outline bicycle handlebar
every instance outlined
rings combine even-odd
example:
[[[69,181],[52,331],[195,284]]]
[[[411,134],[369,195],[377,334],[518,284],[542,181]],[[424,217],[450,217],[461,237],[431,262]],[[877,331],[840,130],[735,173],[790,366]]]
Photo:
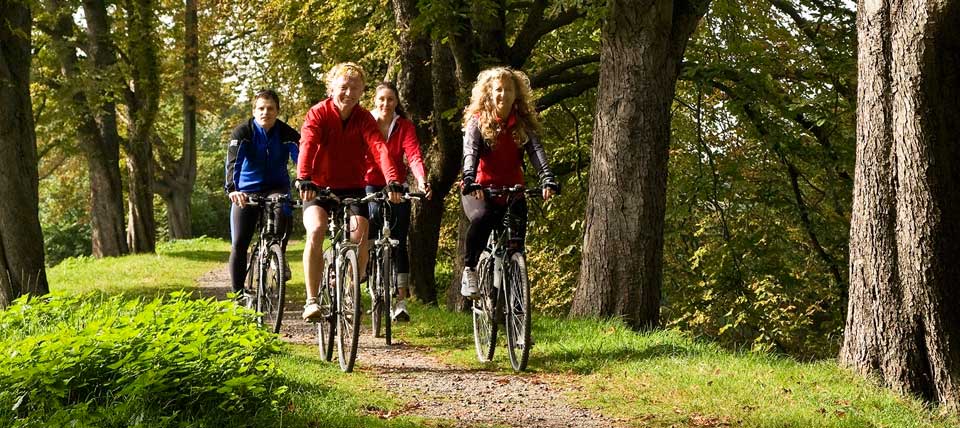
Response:
[[[529,196],[542,196],[542,189],[536,188],[531,189],[521,185],[514,185],[516,186],[500,187],[491,186],[482,188],[485,193],[491,196],[502,196],[518,194],[523,194]]]

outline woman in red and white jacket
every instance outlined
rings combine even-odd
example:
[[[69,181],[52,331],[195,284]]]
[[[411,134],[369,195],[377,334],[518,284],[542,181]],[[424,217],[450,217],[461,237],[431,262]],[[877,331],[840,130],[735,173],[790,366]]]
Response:
[[[303,220],[307,236],[303,258],[306,289],[306,300],[303,313],[303,319],[317,318],[322,314],[316,299],[323,268],[323,245],[329,217],[335,207],[331,201],[316,199],[316,188],[328,188],[339,197],[362,198],[365,194],[366,156],[375,159],[387,181],[396,189],[398,178],[395,167],[389,156],[384,139],[372,114],[357,104],[364,89],[365,77],[362,68],[355,63],[342,63],[333,67],[326,75],[328,98],[312,107],[306,115],[301,131],[300,150],[298,162],[297,187],[304,203]],[[360,245],[358,257],[360,276],[365,272],[368,255],[368,207],[364,205],[351,206],[350,239]],[[400,202],[402,194],[394,190],[389,193],[392,202]]]
[[[487,186],[505,187],[524,184],[523,155],[525,151],[540,179],[544,201],[549,199],[560,190],[549,167],[546,155],[538,137],[540,126],[533,103],[529,79],[524,72],[504,67],[497,67],[482,71],[472,90],[471,100],[464,113],[463,174],[461,203],[470,222],[467,232],[461,293],[465,297],[476,298],[478,279],[475,269],[490,233],[502,220],[507,208],[503,200],[485,197],[483,188]],[[522,220],[514,238],[524,240],[527,209],[526,201],[522,199],[510,206],[512,213]]]
[[[406,186],[408,172],[404,157],[416,181],[417,191],[421,190],[427,193],[427,198],[431,197],[414,124],[407,117],[400,102],[398,90],[392,82],[384,81],[377,86],[374,101],[374,108],[371,112],[376,120],[381,133],[385,137],[388,154],[397,171],[399,182]],[[408,295],[409,281],[409,258],[407,246],[407,239],[411,209],[409,201],[404,201],[399,204],[391,204],[390,211],[391,237],[399,241],[396,258],[397,281],[399,298],[391,315],[395,321],[409,321],[409,314],[406,309],[405,300]],[[380,192],[386,185],[386,180],[374,159],[367,157],[366,193]],[[379,216],[379,203],[373,201],[369,208],[371,217],[370,238],[374,238],[383,223]]]

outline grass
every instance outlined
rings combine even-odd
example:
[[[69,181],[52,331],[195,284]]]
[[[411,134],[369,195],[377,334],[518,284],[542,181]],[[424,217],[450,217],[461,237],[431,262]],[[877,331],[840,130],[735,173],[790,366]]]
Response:
[[[675,331],[635,333],[616,321],[555,319],[535,314],[533,336],[536,340],[526,376],[543,376],[570,387],[569,399],[635,426],[668,427],[708,427],[731,426],[762,427],[960,427],[957,416],[889,391],[840,367],[833,361],[800,362],[786,357],[758,353],[730,351]],[[295,427],[337,426],[368,427],[444,426],[448,423],[402,417],[385,419],[378,417],[403,408],[403,401],[378,388],[373,379],[363,372],[344,375],[335,364],[320,361],[313,347],[289,345],[275,358],[283,373],[280,379],[290,387],[291,401],[280,415],[262,415],[254,425],[270,420],[276,425]],[[230,246],[219,240],[200,239],[160,245],[157,255],[139,255],[100,260],[84,259],[66,261],[48,271],[52,290],[70,292],[100,290],[112,294],[120,292],[143,296],[196,287],[196,279],[205,272],[224,267]],[[411,302],[412,323],[394,325],[396,340],[426,347],[448,362],[462,366],[510,372],[501,334],[495,360],[487,364],[477,362],[473,348],[471,324],[469,316]],[[302,243],[292,243],[287,253],[294,274],[288,290],[295,302],[303,299]]]
[[[689,337],[678,331],[633,332],[617,321],[572,320],[535,316],[533,334],[536,341],[529,364],[530,375],[544,375],[571,386],[570,399],[612,417],[623,419],[635,426],[666,427],[703,427],[726,426],[764,427],[960,427],[958,417],[940,409],[927,407],[919,400],[900,396],[840,367],[833,361],[800,362],[786,357],[750,352],[735,352]],[[471,321],[467,314],[452,313],[434,307],[411,305],[412,323],[395,327],[398,340],[427,347],[450,363],[507,372],[511,370],[503,344],[506,338],[500,333],[500,346],[492,363],[478,363],[473,347]]]

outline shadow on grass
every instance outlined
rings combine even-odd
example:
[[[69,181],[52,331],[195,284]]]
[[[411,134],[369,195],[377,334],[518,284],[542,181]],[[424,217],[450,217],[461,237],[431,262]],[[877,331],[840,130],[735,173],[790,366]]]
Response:
[[[530,366],[550,370],[573,370],[582,374],[590,374],[612,363],[659,359],[664,358],[695,358],[704,354],[704,350],[696,346],[681,345],[670,343],[662,343],[649,346],[632,347],[625,345],[605,345],[601,343],[596,346],[588,346],[577,348],[566,346],[562,343],[552,343],[546,342],[539,353],[536,345],[530,357]]]
[[[230,252],[226,251],[198,250],[196,251],[176,251],[168,252],[163,255],[167,256],[181,258],[193,261],[210,262],[221,262],[225,263],[228,261]]]

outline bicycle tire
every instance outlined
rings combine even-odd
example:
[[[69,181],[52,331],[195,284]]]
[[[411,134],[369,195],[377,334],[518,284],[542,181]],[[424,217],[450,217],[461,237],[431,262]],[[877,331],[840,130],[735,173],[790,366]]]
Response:
[[[328,315],[317,322],[317,337],[319,350],[321,358],[325,361],[331,361],[333,356],[334,341],[335,335],[336,318],[334,314],[336,310],[333,300],[333,296],[335,296],[336,276],[336,270],[334,253],[333,249],[327,249],[324,253],[324,264],[320,287],[317,298],[321,308],[328,308]]]
[[[383,291],[385,275],[380,261],[381,257],[381,250],[374,246],[368,261],[371,271],[368,277],[368,289],[371,300],[371,325],[375,339],[381,337],[382,328],[383,328],[382,318],[384,310],[383,297]]]
[[[267,268],[263,275],[266,282],[262,282],[257,295],[257,309],[262,315],[263,323],[269,326],[274,333],[279,333],[284,313],[284,305],[286,282],[284,273],[285,265],[285,257],[279,244],[271,244],[266,252],[268,259],[266,264]]]
[[[337,339],[339,364],[343,372],[351,372],[355,364],[362,312],[360,304],[360,291],[358,265],[356,250],[352,248],[346,248],[341,256],[342,261],[338,267],[337,284],[338,307],[337,316]]]
[[[514,252],[509,258],[507,266],[504,287],[506,300],[505,305],[505,325],[507,336],[507,348],[511,365],[515,371],[524,371],[528,363],[530,348],[531,309],[530,304],[530,291],[524,254],[520,252]]]
[[[383,306],[382,315],[383,313],[383,322],[385,342],[388,346],[392,344],[392,295],[395,278],[394,267],[391,258],[391,248],[388,246],[383,249],[381,256],[381,266],[382,278],[381,291],[382,295],[381,302]]]
[[[484,251],[477,266],[479,277],[479,297],[472,302],[472,312],[474,339],[477,356],[480,362],[488,362],[492,360],[495,352],[497,337],[497,325],[494,312],[496,306],[497,292],[493,285],[493,257],[488,253]]]

